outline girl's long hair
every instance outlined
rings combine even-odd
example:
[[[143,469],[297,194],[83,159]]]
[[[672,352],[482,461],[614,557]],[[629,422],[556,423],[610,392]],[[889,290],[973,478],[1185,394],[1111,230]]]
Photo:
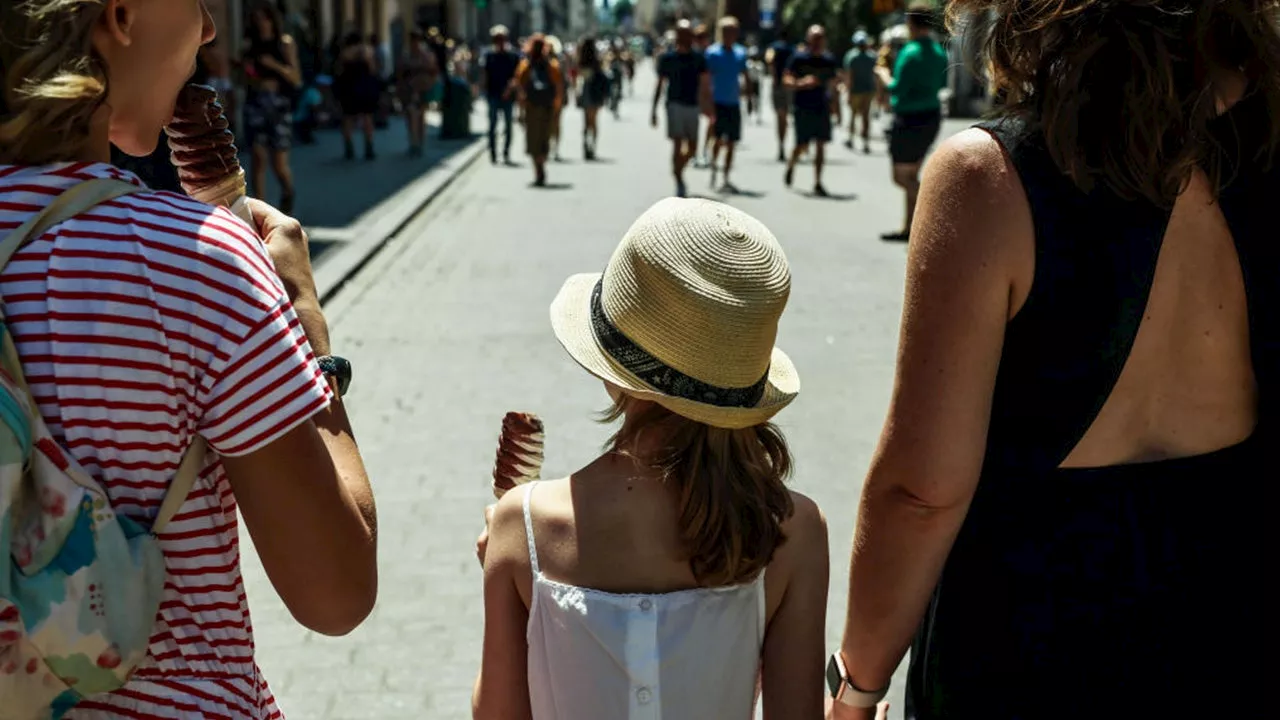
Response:
[[[994,95],[1003,99],[1002,114],[1024,118],[1040,131],[1055,162],[1084,191],[1100,183],[1125,199],[1143,198],[1162,206],[1171,206],[1196,167],[1204,167],[1217,188],[1223,184],[1223,166],[1240,159],[1270,165],[1280,144],[1280,31],[1277,24],[1280,0],[951,0],[947,16],[952,33],[960,37],[973,66],[989,77]],[[1238,147],[1220,148],[1209,128],[1219,113],[1215,79],[1225,72],[1242,72],[1249,82],[1249,95],[1259,95],[1268,117],[1260,124],[1262,131]]]
[[[272,27],[273,37],[269,38],[260,37],[256,21],[249,24],[248,33],[253,40],[260,41],[273,41],[278,42],[282,40],[284,33],[284,22],[282,14],[274,3],[260,0],[252,6],[251,17],[259,15],[265,17]]]
[[[591,36],[584,36],[579,42],[577,64],[579,68],[586,69],[598,69],[600,62],[599,55],[595,37]]]
[[[104,61],[92,47],[92,31],[104,8],[101,0],[4,0],[0,5],[0,74],[4,79],[3,93],[0,97],[0,164],[42,165],[66,160],[81,154],[89,141],[92,118],[107,98],[107,74]]]
[[[610,423],[626,416],[626,422],[608,443],[609,448],[660,470],[678,502],[678,527],[692,573],[702,586],[715,587],[747,582],[763,571],[785,539],[781,525],[795,511],[791,496],[784,483],[792,471],[792,459],[782,433],[770,423],[738,430],[716,428],[681,417],[654,403],[644,403],[622,394],[602,420]],[[634,449],[639,446],[660,448],[644,457],[637,457]]]

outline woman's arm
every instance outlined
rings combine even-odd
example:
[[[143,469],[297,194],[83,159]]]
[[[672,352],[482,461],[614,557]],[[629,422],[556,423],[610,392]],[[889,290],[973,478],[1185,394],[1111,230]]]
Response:
[[[268,55],[264,55],[258,60],[262,65],[281,75],[287,82],[296,87],[302,85],[302,77],[297,46],[290,35],[285,35],[280,39],[285,58],[283,63]]]
[[[783,577],[768,574],[765,581],[786,583],[781,601],[771,616],[766,632],[762,654],[763,707],[765,720],[820,718],[823,712],[823,677],[825,661],[825,627],[829,572],[829,553],[826,521],[817,505],[807,497],[794,493],[795,513],[784,527],[787,539],[777,552],[768,572],[773,573],[775,568],[783,570]]]
[[[526,720],[531,718],[527,673],[527,641],[528,607],[519,590],[521,581],[527,588],[532,582],[523,516],[524,488],[509,493],[497,504],[489,529],[489,540],[484,556],[484,590],[485,622],[482,662],[473,695],[473,717],[477,720]]]
[[[854,685],[870,692],[886,686],[912,639],[976,489],[984,456],[991,404],[1005,331],[1023,277],[1030,278],[1025,260],[1034,258],[1034,240],[1029,209],[1016,174],[993,137],[973,129],[946,142],[928,164],[912,232],[897,374],[889,413],[862,494],[852,556],[848,612],[841,652]],[[871,717],[840,708],[836,718]]]
[[[306,627],[323,634],[342,635],[354,629],[371,611],[377,596],[376,512],[370,484],[342,402],[336,395],[330,404],[304,423],[260,449],[239,457],[223,456],[222,461],[239,508],[272,585],[295,618]],[[306,236],[298,222],[263,203],[251,201],[252,210],[277,272],[314,354],[329,354],[328,332],[312,276]]]

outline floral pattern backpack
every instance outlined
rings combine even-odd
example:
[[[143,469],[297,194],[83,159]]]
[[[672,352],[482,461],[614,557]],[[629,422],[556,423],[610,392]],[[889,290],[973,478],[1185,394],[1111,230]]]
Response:
[[[0,307],[0,333],[3,345],[0,360],[0,720],[57,720],[86,697],[120,688],[146,656],[150,633],[160,604],[166,569],[156,537],[186,499],[205,456],[205,444],[199,438],[187,451],[150,530],[113,511],[106,492],[53,440],[28,389],[17,352]],[[127,182],[101,179],[85,182],[64,192],[45,210],[0,241],[0,269],[20,247],[56,225],[113,198],[142,190]]]

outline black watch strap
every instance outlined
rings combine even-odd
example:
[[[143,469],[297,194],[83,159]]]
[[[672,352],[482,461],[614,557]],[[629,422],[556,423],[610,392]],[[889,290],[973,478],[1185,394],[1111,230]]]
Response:
[[[351,363],[347,359],[337,356],[330,355],[317,358],[317,362],[325,376],[332,378],[337,382],[339,396],[345,396],[351,384],[353,372]]]

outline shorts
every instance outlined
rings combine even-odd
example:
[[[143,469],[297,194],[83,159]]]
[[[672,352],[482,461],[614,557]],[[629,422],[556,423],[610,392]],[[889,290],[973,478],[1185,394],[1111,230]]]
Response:
[[[799,145],[806,145],[813,142],[826,143],[831,141],[832,135],[832,127],[831,114],[827,109],[817,110],[796,108],[794,112],[795,142]]]
[[[856,115],[870,113],[875,97],[875,92],[867,92],[865,93],[851,93],[848,99],[851,112]]]
[[[273,151],[286,151],[291,148],[293,123],[291,103],[289,99],[278,93],[257,91],[249,94],[244,109],[244,142],[249,147],[256,147],[260,146]]]
[[[894,164],[918,164],[923,161],[929,150],[937,139],[941,129],[942,116],[940,110],[936,110],[920,113],[896,114],[889,132],[889,151]]]
[[[742,119],[740,104],[727,105],[715,104],[714,133],[716,138],[728,140],[729,142],[736,143],[741,139]]]
[[[695,142],[699,141],[699,133],[700,111],[698,106],[671,102],[667,104],[667,115],[668,137],[672,140],[687,140]]]
[[[540,157],[544,158],[550,154],[550,142],[554,111],[554,107],[527,105],[525,112],[526,151],[528,155],[536,158]]]
[[[792,103],[792,91],[781,84],[781,80],[775,80],[772,87],[772,102],[775,112],[790,112]]]

